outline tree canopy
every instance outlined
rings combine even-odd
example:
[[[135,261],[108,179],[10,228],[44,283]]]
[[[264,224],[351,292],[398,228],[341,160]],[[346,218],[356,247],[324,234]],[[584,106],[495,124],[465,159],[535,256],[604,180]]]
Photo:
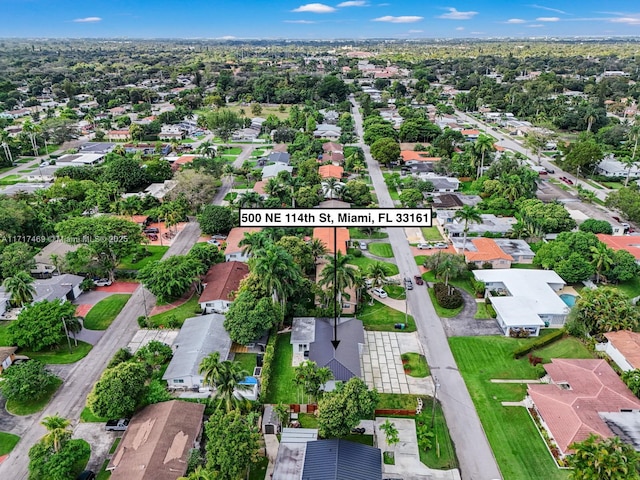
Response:
[[[57,300],[52,301],[44,300],[27,306],[21,311],[16,320],[12,321],[8,328],[9,335],[13,344],[21,348],[33,351],[37,351],[58,346],[65,341],[66,337],[63,319],[68,321],[75,317],[76,306],[67,301],[61,302]]]
[[[134,413],[145,391],[145,383],[148,377],[147,367],[142,363],[127,361],[105,370],[87,398],[87,405],[95,416],[109,418],[117,418],[129,416]]]
[[[233,341],[242,345],[245,345],[256,340],[266,331],[270,329],[280,321],[282,315],[279,304],[273,302],[271,298],[264,297],[260,298],[256,297],[250,290],[243,289],[234,300],[225,316],[224,326]]]
[[[363,380],[353,376],[347,383],[338,386],[334,391],[325,393],[318,403],[318,420],[319,434],[324,438],[342,437],[348,435],[352,429],[363,419],[373,415],[378,398],[377,390],[369,390]]]

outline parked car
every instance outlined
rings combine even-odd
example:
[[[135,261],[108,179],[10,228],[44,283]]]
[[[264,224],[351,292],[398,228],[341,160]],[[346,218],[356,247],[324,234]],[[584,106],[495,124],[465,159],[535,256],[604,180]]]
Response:
[[[94,279],[94,284],[99,287],[110,286],[112,283],[112,281],[107,278],[101,278],[97,279]]]
[[[569,185],[573,185],[574,183],[571,179],[567,178],[566,177],[565,182]]]
[[[411,279],[407,277],[405,277],[404,280],[405,289],[408,290],[412,290],[413,288],[413,284]]]
[[[106,431],[124,431],[127,429],[130,419],[126,418],[122,418],[120,419],[107,421],[105,428]]]
[[[417,246],[417,248],[421,250],[426,249],[432,249],[433,247],[431,244],[427,243],[418,243]]]
[[[359,248],[362,250],[367,250],[367,243],[363,241],[362,241],[360,242],[359,243]]]
[[[424,285],[424,281],[422,277],[418,275],[417,274],[414,278],[416,285]]]
[[[42,167],[46,167],[50,166],[50,163],[46,161],[43,162],[38,166]]]
[[[553,169],[546,168],[546,172],[550,174],[554,174],[555,172],[555,170]]]
[[[76,480],[95,480],[96,476],[94,472],[90,470],[86,470],[82,472],[76,477]]]
[[[143,233],[148,234],[157,234],[160,232],[159,228],[153,227],[149,227],[151,228],[145,228],[143,231]]]
[[[207,241],[209,242],[206,243],[211,244],[216,246],[220,246],[220,242],[216,239],[213,238]]]
[[[373,280],[371,279],[365,279],[365,286],[368,288],[372,287],[373,283]]]
[[[433,247],[433,248],[440,249],[444,249],[448,248],[448,244],[441,242],[434,244]]]
[[[374,294],[380,298],[387,298],[387,292],[382,289],[383,288],[376,288],[372,290],[373,294]]]

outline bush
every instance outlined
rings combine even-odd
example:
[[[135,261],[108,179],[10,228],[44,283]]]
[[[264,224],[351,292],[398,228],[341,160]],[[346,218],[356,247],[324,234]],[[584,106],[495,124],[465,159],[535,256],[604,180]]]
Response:
[[[140,328],[149,328],[149,323],[146,316],[140,316],[137,318],[137,322]]]
[[[266,397],[268,394],[272,364],[275,352],[275,346],[277,339],[277,333],[274,328],[271,332],[265,351],[263,359],[263,364],[260,377],[261,383],[261,388],[260,397]]]
[[[509,336],[513,338],[529,338],[530,334],[530,331],[524,328],[511,328],[509,331]]]
[[[107,366],[107,368],[111,368],[116,366],[120,364],[133,358],[133,355],[129,349],[125,347],[126,348],[120,348],[114,355]]]
[[[363,256],[363,254],[361,250],[357,249],[351,253],[354,257],[358,258]]]
[[[444,308],[450,309],[454,309],[459,307],[463,305],[464,301],[462,296],[456,288],[451,286],[452,285],[447,286],[443,283],[436,283],[434,286],[434,293],[437,301],[440,306]]]
[[[556,341],[565,336],[566,333],[564,329],[558,329],[525,345],[520,347],[516,348],[513,353],[514,358],[518,359],[527,354],[535,350],[543,347],[555,342]]]
[[[94,289],[97,287],[96,286],[93,280],[89,278],[86,278],[81,282],[80,287],[83,292],[89,291]]]

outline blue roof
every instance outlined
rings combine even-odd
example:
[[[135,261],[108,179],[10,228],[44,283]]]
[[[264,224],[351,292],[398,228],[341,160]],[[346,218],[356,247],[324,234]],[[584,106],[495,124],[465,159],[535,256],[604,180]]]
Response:
[[[357,443],[339,439],[308,441],[306,448],[302,480],[382,480],[382,460],[381,449]]]

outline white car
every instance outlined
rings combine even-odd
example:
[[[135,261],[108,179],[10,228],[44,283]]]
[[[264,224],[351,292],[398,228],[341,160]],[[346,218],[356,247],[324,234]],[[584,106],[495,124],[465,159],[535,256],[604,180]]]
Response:
[[[448,248],[448,244],[444,243],[436,243],[433,247],[433,248],[442,249],[446,249]]]
[[[431,244],[427,243],[418,243],[417,246],[417,248],[421,250],[426,249],[432,249],[433,247]]]
[[[109,279],[105,278],[100,278],[102,279],[94,280],[94,284],[99,287],[110,286],[112,283]]]
[[[387,298],[388,296],[387,292],[385,291],[381,288],[376,288],[372,290],[372,293],[379,297],[380,298]]]

